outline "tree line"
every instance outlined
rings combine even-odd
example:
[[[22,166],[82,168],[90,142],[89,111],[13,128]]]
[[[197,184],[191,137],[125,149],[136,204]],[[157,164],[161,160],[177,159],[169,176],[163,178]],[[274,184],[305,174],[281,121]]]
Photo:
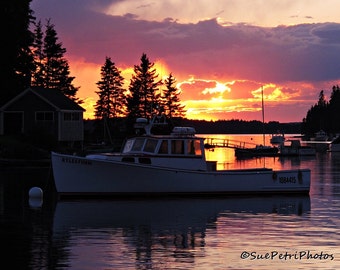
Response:
[[[327,101],[323,90],[320,91],[319,96],[317,103],[312,106],[308,111],[305,118],[303,119],[302,128],[302,132],[308,136],[313,136],[317,132],[321,130],[325,131],[328,134],[334,134],[340,133],[340,89],[338,85],[332,87],[332,89],[329,101]]]
[[[184,117],[185,113],[184,107],[180,102],[179,96],[180,91],[176,86],[176,80],[171,72],[164,81],[159,79],[153,62],[150,61],[147,55],[144,52],[141,57],[139,65],[134,65],[134,71],[128,89],[123,89],[124,79],[121,74],[121,70],[118,69],[110,57],[106,57],[104,65],[101,68],[101,79],[97,83],[98,89],[97,93],[99,97],[95,106],[95,117],[101,119],[108,119],[122,117],[126,117],[133,119],[141,117],[149,119],[155,115],[164,115],[169,118],[176,117]]]

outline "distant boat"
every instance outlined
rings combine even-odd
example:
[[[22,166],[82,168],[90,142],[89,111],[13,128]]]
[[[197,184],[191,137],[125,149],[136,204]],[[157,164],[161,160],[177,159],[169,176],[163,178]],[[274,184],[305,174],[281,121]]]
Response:
[[[308,146],[302,146],[300,140],[288,140],[281,144],[279,148],[279,152],[280,156],[309,156],[316,155],[316,149],[312,147]]]
[[[264,128],[265,124],[264,119],[264,102],[263,91],[263,87],[261,88],[262,100],[262,113],[263,133],[263,144],[257,145],[254,147],[236,147],[235,150],[235,156],[238,158],[249,158],[253,157],[270,156],[275,156],[277,155],[279,150],[277,147],[273,146],[266,146],[265,143],[265,133]]]
[[[271,144],[280,144],[284,142],[285,140],[285,138],[284,133],[281,133],[279,132],[275,134],[272,134],[270,141]]]
[[[256,145],[255,147],[251,148],[243,148],[241,147],[235,148],[235,156],[240,159],[245,158],[255,157],[270,156],[277,156],[279,151],[279,149],[278,147],[274,147],[261,145]]]
[[[217,170],[215,161],[206,161],[204,146],[204,138],[195,135],[195,129],[191,127],[175,127],[169,135],[155,135],[151,133],[153,124],[157,124],[153,119],[149,122],[141,120],[137,122],[139,131],[144,128],[145,134],[141,132],[135,136],[127,139],[120,153],[99,153],[82,156],[69,155],[52,152],[52,167],[56,190],[59,196],[89,196],[140,195],[149,196],[153,195],[226,194],[258,194],[263,193],[272,194],[295,193],[308,194],[310,187],[310,169],[275,170],[268,168],[253,168],[237,170]]]

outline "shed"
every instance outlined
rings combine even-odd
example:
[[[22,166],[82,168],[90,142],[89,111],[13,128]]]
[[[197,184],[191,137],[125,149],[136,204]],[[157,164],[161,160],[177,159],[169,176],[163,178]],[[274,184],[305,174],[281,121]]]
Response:
[[[59,89],[49,89],[38,87],[29,87],[18,95],[9,101],[0,108],[0,135],[44,135],[53,136],[58,142],[82,142],[84,138],[84,134],[83,113],[85,109],[67,97]]]

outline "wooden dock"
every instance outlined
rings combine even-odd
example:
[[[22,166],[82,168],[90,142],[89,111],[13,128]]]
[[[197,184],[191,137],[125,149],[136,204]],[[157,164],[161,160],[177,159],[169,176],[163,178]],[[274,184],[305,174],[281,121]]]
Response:
[[[257,146],[255,145],[257,144],[253,143],[242,141],[233,140],[220,138],[206,138],[205,143],[205,148],[212,148],[221,147],[237,149],[255,148]]]

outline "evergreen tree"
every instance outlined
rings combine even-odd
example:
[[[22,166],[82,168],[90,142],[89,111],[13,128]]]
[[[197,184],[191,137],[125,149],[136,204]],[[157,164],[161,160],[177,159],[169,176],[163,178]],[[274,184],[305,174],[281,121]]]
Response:
[[[329,130],[328,129],[327,124],[327,108],[328,104],[325,98],[323,89],[321,90],[319,94],[319,98],[317,103],[316,104],[312,106],[310,110],[308,110],[306,117],[303,121],[303,132],[310,136],[311,136],[315,133],[321,129],[325,131]]]
[[[337,86],[333,86],[331,95],[328,107],[328,115],[330,132],[335,133],[335,134],[340,132],[340,89],[338,85]]]
[[[0,75],[0,104],[4,104],[8,100],[16,95],[30,85],[30,79],[33,63],[32,55],[30,50],[33,40],[33,36],[29,28],[30,24],[34,19],[33,12],[30,8],[30,4],[31,0],[14,0],[10,1],[3,1],[1,5],[0,14],[3,22],[2,25],[2,61]]]
[[[35,40],[33,48],[35,52],[36,70],[33,77],[34,77],[32,85],[47,88],[58,89],[70,99],[80,104],[84,102],[75,96],[80,88],[73,85],[73,81],[75,77],[70,76],[69,64],[64,55],[66,53],[66,49],[62,47],[62,43],[58,42],[58,38],[57,33],[53,24],[51,24],[50,20],[47,20],[45,32],[45,35],[43,36],[40,22],[37,23],[35,31]]]
[[[121,75],[121,71],[116,67],[114,62],[111,61],[111,58],[106,57],[105,64],[101,68],[101,80],[97,82],[98,87],[99,91],[95,92],[100,96],[95,106],[95,116],[98,118],[115,118],[124,115],[125,103],[125,90],[122,88],[124,79]]]
[[[129,117],[132,118],[142,117],[147,118],[151,118],[154,114],[158,114],[160,109],[160,94],[158,93],[159,87],[162,83],[160,80],[157,80],[158,76],[154,67],[154,63],[151,63],[146,54],[143,52],[140,65],[134,65],[134,73],[130,82],[129,91],[130,92],[127,98],[127,112]]]
[[[330,134],[331,133],[335,134],[340,132],[340,90],[339,86],[333,86],[331,96],[328,103],[325,97],[323,90],[320,92],[318,102],[309,109],[305,118],[303,119],[302,132],[306,134],[311,136],[315,133],[321,129]]]
[[[328,103],[325,98],[324,93],[324,91],[322,90],[319,95],[319,99],[315,109],[316,111],[317,120],[315,120],[319,122],[319,127],[317,127],[317,122],[316,125],[316,131],[319,131],[320,129],[324,130],[328,130],[329,129],[328,125],[327,116]]]
[[[45,87],[44,81],[44,59],[43,44],[43,40],[44,34],[43,34],[41,21],[39,20],[35,25],[34,38],[33,49],[35,61],[35,71],[33,75],[32,82],[33,86]]]
[[[319,99],[317,105],[321,108],[326,108],[327,106],[327,102],[324,95],[324,91],[322,90],[321,90],[319,95]]]
[[[166,88],[163,92],[163,109],[166,116],[170,118],[175,117],[184,117],[185,115],[184,105],[182,105],[181,106],[179,97],[180,91],[181,90],[177,89],[175,85],[176,81],[175,76],[174,78],[171,72],[168,77],[166,79],[164,85],[165,83]]]

